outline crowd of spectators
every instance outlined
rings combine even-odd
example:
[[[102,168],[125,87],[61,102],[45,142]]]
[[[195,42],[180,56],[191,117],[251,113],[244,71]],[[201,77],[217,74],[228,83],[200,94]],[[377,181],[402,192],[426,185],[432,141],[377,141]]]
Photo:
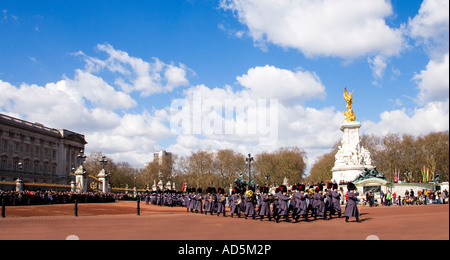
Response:
[[[114,202],[118,200],[135,200],[134,194],[117,194],[113,193],[91,192],[87,192],[81,193],[66,191],[20,191],[20,192],[9,190],[0,190],[0,198],[6,206],[38,205],[61,204],[66,204],[75,203],[75,199],[79,203],[103,203]]]
[[[445,204],[449,203],[449,195],[447,190],[445,188],[443,191],[437,190],[429,190],[425,189],[415,192],[411,189],[412,190],[407,190],[402,194],[398,194],[395,192],[392,193],[388,190],[385,194],[382,190],[379,195],[380,196],[375,196],[373,192],[369,192],[365,194],[363,201],[364,205],[374,206],[379,205],[389,206],[394,205],[402,206],[405,205],[416,205],[439,204]]]

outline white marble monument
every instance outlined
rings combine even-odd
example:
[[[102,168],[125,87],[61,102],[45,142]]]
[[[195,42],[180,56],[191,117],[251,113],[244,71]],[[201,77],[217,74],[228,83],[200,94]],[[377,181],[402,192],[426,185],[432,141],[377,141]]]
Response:
[[[340,129],[343,133],[340,146],[335,158],[335,164],[332,170],[332,179],[338,183],[354,181],[357,176],[363,172],[365,168],[372,169],[370,152],[363,147],[361,143],[359,128],[361,127],[361,123],[357,122],[351,106],[353,101],[353,93],[349,94],[345,88],[344,98],[347,102],[347,107],[348,111],[344,113],[347,118],[346,122],[342,124]]]
[[[341,144],[337,153],[335,156],[335,164],[332,170],[332,179],[338,182],[336,183],[353,181],[357,176],[363,172],[365,168],[372,169],[370,152],[362,146],[360,139],[359,129],[362,125],[358,122],[355,121],[342,124],[341,129],[343,133]]]

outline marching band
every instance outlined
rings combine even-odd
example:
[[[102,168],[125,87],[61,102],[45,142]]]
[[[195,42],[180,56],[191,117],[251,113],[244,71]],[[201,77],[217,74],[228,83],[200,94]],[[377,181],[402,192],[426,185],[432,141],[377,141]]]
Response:
[[[179,206],[186,207],[187,212],[213,215],[226,217],[226,205],[228,205],[230,216],[241,218],[241,213],[246,220],[249,216],[255,221],[258,217],[261,222],[267,217],[268,221],[272,221],[272,218],[278,224],[282,218],[285,222],[298,223],[301,217],[305,222],[310,222],[310,217],[316,220],[320,217],[326,220],[332,219],[336,214],[339,219],[342,215],[341,208],[341,198],[342,194],[338,192],[338,185],[333,183],[328,183],[324,191],[324,184],[320,184],[315,187],[302,184],[293,185],[290,192],[284,184],[280,186],[271,192],[269,187],[260,187],[257,193],[254,188],[249,188],[245,191],[236,187],[232,189],[232,193],[228,195],[223,188],[208,187],[203,195],[201,188],[187,188],[186,192],[164,191],[166,192],[155,191],[146,195],[145,199],[147,204],[149,203],[160,206]],[[358,193],[354,184],[350,182],[347,186],[348,191],[345,196],[348,201],[345,207],[344,217],[346,222],[352,217],[356,217],[356,221],[360,222],[357,204]]]

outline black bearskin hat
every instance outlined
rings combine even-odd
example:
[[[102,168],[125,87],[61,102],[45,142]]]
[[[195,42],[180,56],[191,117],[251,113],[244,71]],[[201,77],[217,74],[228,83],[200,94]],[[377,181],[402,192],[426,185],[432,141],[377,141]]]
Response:
[[[347,189],[348,191],[352,190],[356,190],[356,185],[354,183],[350,182],[347,184]]]
[[[299,184],[298,186],[298,190],[301,191],[305,191],[306,186],[303,184]]]

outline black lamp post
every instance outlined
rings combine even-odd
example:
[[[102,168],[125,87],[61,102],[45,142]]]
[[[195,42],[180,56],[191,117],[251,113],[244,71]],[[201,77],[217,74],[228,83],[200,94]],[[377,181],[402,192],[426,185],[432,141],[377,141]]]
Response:
[[[85,159],[86,161],[86,156],[83,149],[80,149],[80,151],[77,156],[78,161],[79,159],[79,164],[82,165],[83,165],[84,161]]]
[[[246,161],[248,165],[249,169],[248,168],[249,180],[249,185],[251,185],[251,164],[253,160],[254,162],[254,158],[250,156],[252,155],[249,152],[248,157],[247,159],[246,157]]]
[[[23,162],[21,161],[20,160],[18,164],[19,172],[18,179],[21,180],[22,176],[23,166]]]
[[[106,160],[106,156],[102,156],[102,158],[103,159],[99,160],[99,162],[102,166],[102,168],[103,170],[105,166],[108,162],[108,160]]]

